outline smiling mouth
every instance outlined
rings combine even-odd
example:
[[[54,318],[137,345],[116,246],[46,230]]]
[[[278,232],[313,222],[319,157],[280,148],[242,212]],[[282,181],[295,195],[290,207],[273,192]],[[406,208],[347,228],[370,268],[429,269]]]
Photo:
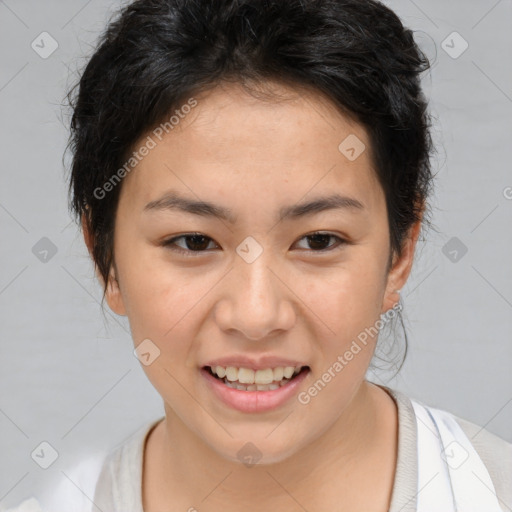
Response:
[[[309,366],[278,368],[274,370],[264,370],[262,374],[258,374],[258,372],[253,372],[252,374],[244,369],[240,370],[232,367],[225,368],[217,366],[213,369],[208,365],[203,368],[208,371],[213,377],[222,382],[228,387],[244,391],[269,391],[278,389],[287,385],[300,375],[310,370]]]

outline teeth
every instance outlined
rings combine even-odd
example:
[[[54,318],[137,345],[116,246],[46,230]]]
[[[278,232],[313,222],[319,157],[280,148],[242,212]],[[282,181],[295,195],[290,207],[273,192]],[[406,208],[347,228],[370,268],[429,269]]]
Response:
[[[266,369],[262,370],[258,370],[255,372],[254,381],[257,384],[263,385],[272,383],[274,380],[273,370],[271,369]],[[243,368],[239,371],[243,372]]]
[[[221,379],[226,377],[227,381],[241,385],[247,385],[265,386],[273,384],[277,385],[285,379],[290,379],[295,375],[299,373],[302,367],[301,366],[293,367],[281,367],[264,369],[255,371],[251,369],[245,368],[215,366],[211,367],[212,373],[216,374]],[[244,389],[252,390],[245,386]]]
[[[238,369],[238,381],[243,384],[253,384],[255,381],[255,372],[251,369],[242,368]]]
[[[293,367],[285,367],[284,370],[284,377],[287,378],[291,378],[294,373],[295,368]]]
[[[284,368],[282,367],[278,367],[273,370],[274,378],[275,381],[280,381],[283,379],[284,375]]]
[[[227,380],[232,381],[236,381],[238,377],[238,372],[237,368],[231,367],[227,367],[226,370],[226,376]]]
[[[265,391],[274,390],[286,384],[290,380],[284,380],[277,384],[260,385],[260,384],[256,385],[254,384],[246,386],[237,382],[231,382],[225,379],[224,380],[225,385],[231,388],[246,391]]]

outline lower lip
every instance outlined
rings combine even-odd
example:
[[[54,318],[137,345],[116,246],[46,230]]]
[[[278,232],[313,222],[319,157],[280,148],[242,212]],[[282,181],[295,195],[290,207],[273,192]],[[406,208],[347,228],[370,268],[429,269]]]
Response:
[[[250,413],[270,411],[279,407],[296,394],[298,388],[309,373],[309,369],[300,373],[287,384],[275,390],[261,391],[246,391],[231,388],[227,386],[219,379],[215,377],[205,368],[201,368],[201,373],[215,394],[227,405],[242,412]]]

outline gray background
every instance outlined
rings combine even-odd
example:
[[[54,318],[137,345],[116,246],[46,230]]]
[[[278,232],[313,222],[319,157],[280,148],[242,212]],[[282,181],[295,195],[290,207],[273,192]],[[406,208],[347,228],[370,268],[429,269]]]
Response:
[[[68,114],[60,108],[67,87],[72,83],[118,1],[55,1],[0,0],[0,140],[2,145],[0,201],[1,251],[0,290],[1,340],[0,379],[0,504],[9,507],[38,491],[92,451],[106,451],[152,419],[164,414],[160,398],[150,384],[133,354],[127,320],[107,312],[104,318],[99,307],[101,292],[79,230],[69,219],[62,155],[66,146]],[[430,74],[424,75],[424,85],[435,119],[434,135],[439,154],[434,158],[434,170],[438,172],[433,221],[439,232],[426,231],[426,242],[419,242],[417,261],[402,295],[409,338],[409,353],[404,367],[397,378],[389,380],[389,371],[369,374],[370,379],[396,388],[422,401],[476,423],[512,442],[512,342],[512,191],[511,152],[512,132],[512,4],[511,0],[453,1],[398,0],[386,2],[417,35],[417,40],[430,57],[437,59]],[[29,455],[43,441],[48,441],[60,454],[56,462],[46,471],[37,466]],[[30,45],[45,30],[60,45],[52,55],[43,60]],[[443,42],[455,30],[470,44],[467,50],[455,59],[445,51]],[[31,250],[45,236],[58,250],[43,263]],[[462,48],[460,39],[447,39],[452,53]],[[468,249],[461,258],[460,243]]]

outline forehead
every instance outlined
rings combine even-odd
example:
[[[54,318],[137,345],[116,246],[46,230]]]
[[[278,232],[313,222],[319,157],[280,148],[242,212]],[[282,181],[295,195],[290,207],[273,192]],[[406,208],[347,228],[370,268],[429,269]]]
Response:
[[[130,196],[130,204],[144,204],[155,199],[168,189],[179,189],[200,198],[212,198],[212,194],[224,203],[231,190],[243,188],[257,194],[265,193],[265,200],[278,201],[284,195],[289,201],[298,200],[310,191],[314,194],[337,191],[357,194],[370,207],[378,201],[381,193],[372,164],[369,139],[363,127],[345,116],[324,96],[307,89],[296,90],[280,84],[271,84],[271,94],[250,94],[238,84],[224,84],[204,93],[193,96],[198,105],[180,117],[176,124],[158,137],[149,132],[156,145],[138,164],[135,169],[125,180],[122,195]],[[346,139],[361,152],[355,159],[349,159],[346,152]]]
[[[367,143],[367,135],[363,127],[339,112],[335,105],[321,93],[311,89],[303,88],[293,89],[285,85],[271,82],[248,91],[239,84],[222,84],[196,97],[198,105],[190,115],[184,117],[173,131],[184,144],[192,144],[203,149],[199,156],[214,156],[218,158],[233,158],[236,153],[256,156],[260,163],[268,161],[270,166],[274,160],[295,162],[295,155],[300,152],[305,153],[313,149],[318,159],[318,153],[328,150],[327,155],[337,154],[338,143],[345,135],[354,134]]]

